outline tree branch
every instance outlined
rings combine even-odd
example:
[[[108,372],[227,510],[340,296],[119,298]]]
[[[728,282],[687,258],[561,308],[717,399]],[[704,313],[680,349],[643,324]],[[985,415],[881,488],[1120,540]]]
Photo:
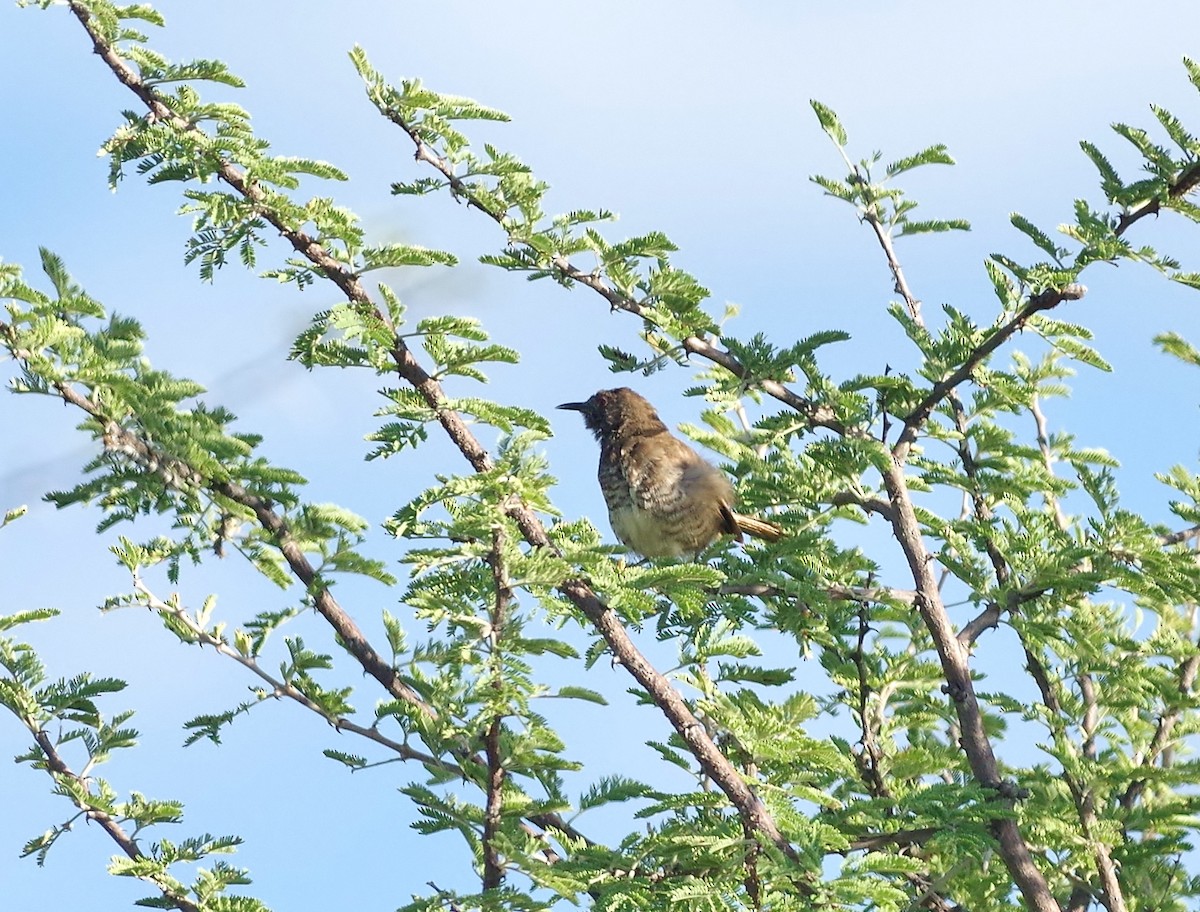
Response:
[[[97,823],[100,827],[128,858],[136,861],[145,857],[132,836],[106,811],[83,800],[80,796],[91,793],[88,780],[72,771],[58,752],[55,744],[48,734],[31,720],[24,720],[45,759],[45,767],[54,779],[69,779],[75,784],[75,788],[64,788],[63,792],[89,821]],[[172,906],[184,912],[200,912],[200,907],[167,883],[160,882],[155,876],[143,874],[138,877],[152,884]]]
[[[376,652],[354,620],[346,613],[326,586],[318,581],[317,573],[292,535],[287,522],[266,500],[248,491],[237,482],[208,479],[182,460],[156,450],[136,434],[124,428],[109,416],[91,398],[80,393],[68,384],[62,382],[54,384],[59,396],[91,416],[104,428],[103,441],[106,448],[130,459],[150,472],[159,476],[167,486],[179,489],[206,489],[252,511],[262,527],[270,533],[293,574],[305,586],[317,610],[335,630],[349,652],[357,659],[363,670],[374,678],[393,696],[428,716],[435,712],[417,693],[403,683],[395,669]]]
[[[484,739],[487,768],[486,799],[483,822],[482,849],[484,866],[482,882],[483,891],[493,891],[501,886],[504,876],[504,866],[497,844],[502,822],[503,792],[506,775],[501,749],[503,717],[497,704]],[[491,612],[489,633],[491,688],[497,695],[502,691],[504,667],[500,648],[512,592],[503,558],[504,534],[498,526],[493,532],[493,542],[487,558],[492,570],[495,598]]]
[[[841,601],[869,602],[890,604],[901,603],[911,604],[916,596],[915,591],[874,586],[862,587],[854,587],[837,584],[827,584],[819,588],[831,599]],[[787,596],[786,592],[778,587],[764,583],[732,583],[724,584],[712,591],[716,594],[766,598]]]
[[[1153,199],[1121,215],[1118,220],[1115,232],[1119,237],[1134,223],[1150,215],[1157,215],[1161,210],[1161,200]],[[1168,197],[1174,199],[1182,198],[1200,185],[1200,162],[1196,162],[1182,172],[1168,191]]]
[[[1160,716],[1150,743],[1139,764],[1144,768],[1151,768],[1169,746],[1174,728],[1183,713],[1177,709],[1165,712]],[[1200,668],[1200,655],[1194,655],[1179,665],[1179,677],[1178,690],[1183,697],[1190,697]],[[1138,778],[1130,782],[1120,800],[1121,807],[1127,811],[1132,810],[1143,793],[1147,784],[1147,778]]]
[[[795,861],[800,858],[768,812],[698,723],[681,696],[638,650],[614,613],[603,605],[585,581],[577,579],[564,582],[558,589],[594,624],[614,654],[651,697],[689,747],[704,771],[725,793],[745,823]],[[265,193],[247,181],[241,169],[222,160],[218,176],[232,188],[261,207],[263,215],[301,255],[313,262],[351,301],[371,305],[357,277],[325,251],[314,239],[284,223],[265,203]],[[476,472],[491,469],[493,462],[458,413],[446,407],[447,399],[438,382],[421,366],[400,336],[395,337],[392,354],[397,373],[414,387],[437,414],[438,421]],[[157,118],[184,132],[198,129],[180,117],[107,45],[91,21],[87,8],[77,0],[68,0],[69,7],[91,37],[96,52],[121,82],[133,91]],[[348,644],[365,669],[399,699],[413,700],[388,664],[382,663],[350,619],[325,590],[321,590],[319,610],[336,627],[352,632]],[[281,538],[277,539],[291,567],[307,586],[315,578],[302,552],[287,535],[286,525],[266,504],[235,484],[216,485],[212,489],[252,509],[264,527]],[[540,521],[527,505],[513,501],[507,510],[528,542],[536,547],[553,548]],[[811,405],[814,414],[825,415],[827,411]],[[806,400],[792,394],[793,401],[803,404]]]
[[[255,656],[244,655],[199,625],[180,603],[163,601],[149,589],[136,570],[133,574],[134,588],[147,608],[161,615],[168,615],[177,623],[186,628],[198,644],[209,647],[214,653],[230,659],[248,670],[266,684],[272,697],[290,700],[322,717],[339,732],[350,732],[388,749],[404,761],[416,761],[428,767],[459,777],[467,778],[462,768],[387,737],[375,727],[365,727],[344,716],[330,717],[321,707],[293,685],[272,675],[261,666]]]
[[[157,450],[137,435],[119,426],[91,399],[64,382],[53,386],[63,401],[80,409],[106,428],[102,439],[106,448],[134,461],[162,479],[165,485],[178,489],[207,489],[253,510],[260,523],[280,542],[290,543],[286,551],[279,545],[297,579],[303,582],[317,609],[364,670],[393,695],[428,717],[436,715],[435,710],[399,679],[395,669],[378,655],[357,626],[324,585],[314,586],[317,574],[298,545],[293,541],[285,519],[274,512],[270,504],[231,482],[213,482],[184,462]],[[323,710],[293,686],[269,676],[252,657],[245,657],[192,622],[186,611],[156,599],[135,574],[135,588],[142,593],[154,610],[167,610],[200,640],[237,662],[271,685],[273,695],[289,698],[324,717],[340,731],[349,731],[390,749],[402,760],[413,760],[434,769],[442,769],[467,778],[463,769],[384,736],[377,728],[361,726],[343,716],[330,720]],[[570,839],[592,844],[591,840],[556,813],[536,813],[525,818],[543,831],[558,832]],[[481,764],[480,760],[464,756],[462,760]],[[13,351],[15,357],[23,358],[29,354]],[[8,331],[8,324],[0,322],[0,330]]]
[[[967,647],[956,635],[941,596],[940,586],[933,572],[934,555],[928,553],[912,503],[903,466],[919,431],[939,402],[950,397],[962,440],[959,451],[966,475],[973,476],[975,465],[966,435],[965,412],[954,388],[973,373],[974,369],[1040,309],[1047,309],[1062,301],[1048,299],[1034,307],[1032,300],[1013,320],[976,349],[961,366],[933,388],[903,422],[904,428],[892,451],[892,464],[882,473],[891,508],[889,520],[916,584],[915,604],[933,640],[947,682],[946,690],[954,706],[961,734],[959,740],[975,778],[985,787],[1000,790],[1002,783],[998,764],[983,724],[983,718],[971,679]],[[1059,908],[1014,819],[996,819],[989,824],[1006,865],[1029,907],[1040,912],[1058,912]],[[908,286],[888,234],[876,218],[867,220],[875,232],[912,318],[923,326],[919,303]],[[1007,579],[1007,564],[989,542],[988,551],[998,578]],[[990,512],[980,492],[972,492],[975,513],[983,520]]]
[[[1100,884],[1099,900],[1109,912],[1128,912],[1116,866],[1108,846],[1096,834],[1098,819],[1095,807],[1094,792],[1065,768],[1060,774],[1072,796],[1078,816],[1082,838],[1091,851]],[[1054,690],[1050,676],[1038,657],[1031,651],[1022,638],[1027,667],[1039,689],[1044,704],[1049,711],[1053,721],[1048,723],[1055,738],[1066,744],[1067,735],[1059,721],[1062,711],[1062,704]],[[1087,719],[1094,707],[1094,694],[1090,694],[1091,683],[1089,678],[1087,684],[1082,686],[1084,701],[1086,706],[1084,726],[1087,731]],[[1088,754],[1085,741],[1084,754]],[[1087,732],[1088,741],[1092,735]]]
[[[451,162],[440,155],[422,139],[418,131],[397,110],[381,110],[385,117],[403,131],[415,145],[415,160],[430,166],[445,178],[453,196],[482,212],[498,225],[507,230],[504,213],[494,210],[457,175]],[[582,269],[560,253],[549,258],[549,269],[560,278],[583,285],[603,297],[612,309],[626,312],[645,318],[645,308],[637,300],[615,288],[596,271]],[[837,418],[832,409],[802,397],[775,380],[753,378],[755,386],[802,414],[813,427],[822,427],[843,435],[851,432]],[[690,354],[697,354],[725,368],[741,379],[752,379],[744,365],[729,352],[700,337],[690,336],[682,339],[682,347]]]
[[[967,650],[959,641],[944,605],[932,566],[934,558],[925,548],[902,467],[897,461],[882,474],[895,514],[893,531],[903,551],[916,584],[917,593],[915,604],[933,640],[947,683],[946,688],[954,707],[961,731],[960,742],[974,776],[985,787],[1000,790],[1002,782],[999,766],[986,731],[970,673]],[[1059,912],[1059,908],[1014,819],[993,819],[990,828],[998,843],[1001,855],[1030,909],[1040,912]]]
[[[836,493],[829,500],[830,505],[837,507],[844,506],[857,506],[869,513],[875,513],[891,523],[894,514],[891,505],[884,499],[867,495],[863,492],[855,490],[848,490]]]
[[[894,279],[894,290],[901,295],[911,318],[920,325],[925,325],[921,313],[921,303],[911,291],[895,251],[890,231],[885,227],[879,217],[873,196],[868,205],[863,207],[863,218],[875,233],[878,242],[885,255],[890,270]],[[871,185],[859,174],[861,187],[866,191]],[[856,174],[860,171],[855,167]]]
[[[1030,298],[1009,321],[994,330],[988,338],[973,350],[960,366],[936,383],[912,411],[903,419],[904,429],[892,450],[893,457],[899,462],[905,462],[919,432],[934,410],[957,386],[972,376],[975,370],[995,351],[1015,334],[1023,329],[1030,318],[1040,312],[1052,309],[1062,302],[1081,299],[1086,293],[1086,287],[1079,284],[1070,284],[1061,289],[1048,289]]]

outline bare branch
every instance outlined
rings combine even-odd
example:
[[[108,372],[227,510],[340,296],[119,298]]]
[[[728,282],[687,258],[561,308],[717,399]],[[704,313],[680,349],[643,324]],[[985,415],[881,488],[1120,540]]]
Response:
[[[915,297],[908,284],[894,248],[890,231],[882,223],[872,199],[863,209],[863,218],[873,230],[886,258],[894,279],[894,290],[901,295],[911,318],[920,325],[925,325],[921,313],[921,302]],[[860,185],[864,190],[870,186],[864,179]]]
[[[1182,544],[1192,539],[1196,539],[1200,542],[1200,523],[1182,530],[1177,531],[1163,536],[1162,541],[1164,545]]]

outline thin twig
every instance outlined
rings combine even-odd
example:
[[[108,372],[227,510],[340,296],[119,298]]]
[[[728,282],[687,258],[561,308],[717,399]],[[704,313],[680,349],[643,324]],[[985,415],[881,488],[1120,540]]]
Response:
[[[915,591],[875,586],[859,587],[845,586],[838,584],[826,584],[818,588],[831,599],[839,601],[862,601],[886,604],[912,604],[916,596]],[[785,597],[789,594],[779,587],[764,583],[727,583],[713,590],[716,594],[727,595],[737,595],[762,598]]]
[[[1072,796],[1080,826],[1081,836],[1090,849],[1099,880],[1100,890],[1098,898],[1109,912],[1126,912],[1127,908],[1115,861],[1107,844],[1096,836],[1099,821],[1095,806],[1095,792],[1068,770],[1062,770],[1059,774]],[[1031,651],[1022,638],[1027,668],[1038,687],[1043,703],[1049,711],[1052,721],[1050,726],[1056,738],[1067,739],[1059,720],[1063,709],[1049,674],[1038,657]],[[1090,711],[1085,709],[1085,719]],[[1085,704],[1089,697],[1085,692]]]
[[[899,462],[905,461],[919,432],[935,409],[951,391],[973,375],[975,371],[987,358],[1010,338],[1025,327],[1030,318],[1041,312],[1054,308],[1064,301],[1080,300],[1086,293],[1086,288],[1078,284],[1070,284],[1061,289],[1048,289],[1031,297],[1008,321],[992,331],[985,341],[972,350],[960,366],[936,383],[904,420],[904,430],[892,450],[893,457]]]
[[[134,588],[148,608],[162,615],[168,615],[177,623],[185,628],[198,644],[209,647],[212,651],[233,661],[245,668],[266,684],[265,692],[275,698],[291,700],[323,718],[339,732],[349,732],[374,742],[394,753],[401,760],[418,762],[428,767],[459,777],[466,778],[462,768],[387,737],[375,727],[365,727],[344,716],[330,717],[324,709],[292,684],[274,676],[264,669],[253,655],[244,655],[199,625],[182,604],[165,601],[153,593],[136,571],[133,575]]]
[[[1054,457],[1050,446],[1048,429],[1046,417],[1041,407],[1039,397],[1035,394],[1030,404],[1030,412],[1035,421],[1036,433],[1036,438],[1046,471],[1049,477],[1054,478]],[[1058,499],[1049,489],[1044,494],[1045,500],[1054,512],[1056,524],[1060,530],[1065,531],[1069,528],[1069,523]]]
[[[45,759],[46,770],[56,779],[71,779],[75,787],[62,790],[88,820],[97,823],[100,827],[128,858],[136,861],[145,857],[134,838],[106,811],[87,802],[82,796],[90,794],[90,783],[83,777],[72,771],[58,752],[55,744],[46,732],[27,721],[34,738]],[[200,912],[200,907],[178,891],[169,883],[163,883],[155,876],[139,875],[141,879],[153,884],[171,905],[182,912]]]
[[[890,231],[882,223],[879,217],[877,208],[873,199],[868,199],[868,204],[862,208],[863,218],[872,229],[884,253],[893,276],[895,291],[902,296],[911,319],[920,326],[924,326],[920,302],[911,291],[894,248]],[[865,189],[870,186],[864,179],[860,186]]]
[[[487,769],[486,797],[481,844],[483,857],[482,889],[486,891],[495,890],[501,886],[504,876],[504,867],[497,843],[501,831],[504,787],[506,774],[501,748],[503,716],[497,705],[484,738]],[[489,633],[491,689],[496,693],[502,692],[504,667],[501,647],[512,591],[503,557],[504,535],[502,528],[498,527],[493,530],[493,540],[487,559],[492,571],[495,596],[489,620]]]

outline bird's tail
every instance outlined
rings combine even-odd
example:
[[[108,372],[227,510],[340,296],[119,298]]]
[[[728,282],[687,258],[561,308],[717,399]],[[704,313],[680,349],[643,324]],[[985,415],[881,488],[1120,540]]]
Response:
[[[754,537],[770,542],[775,542],[783,536],[784,531],[782,527],[774,523],[758,518],[734,512],[733,518],[739,531]]]

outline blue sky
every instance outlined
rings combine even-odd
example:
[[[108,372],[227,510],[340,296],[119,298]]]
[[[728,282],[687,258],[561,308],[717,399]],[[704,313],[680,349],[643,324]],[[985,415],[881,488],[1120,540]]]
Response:
[[[345,186],[306,186],[357,211],[374,241],[402,240],[452,250],[464,265],[395,280],[414,317],[448,310],[478,316],[499,342],[523,348],[522,365],[492,370],[494,396],[543,410],[615,383],[595,344],[635,345],[636,321],[611,315],[597,297],[500,273],[474,262],[503,243],[493,225],[444,197],[392,198],[389,182],[419,176],[403,136],[374,113],[345,54],[357,42],[391,81],[417,75],[433,88],[474,97],[511,114],[514,122],[471,132],[519,155],[551,186],[551,211],[600,206],[620,213],[610,238],[662,229],[681,249],[675,261],[712,289],[714,311],[733,301],[743,309],[729,331],[746,338],[761,329],[782,342],[834,327],[855,335],[826,361],[835,378],[883,366],[901,338],[884,309],[894,296],[883,259],[849,208],[822,196],[809,174],[840,175],[840,161],[807,106],[814,97],[838,111],[859,157],[880,148],[888,159],[944,142],[959,165],[918,171],[904,183],[927,217],[968,218],[972,233],[901,242],[905,271],[931,317],[945,301],[987,322],[995,309],[981,261],[994,250],[1034,260],[1031,246],[1007,224],[1014,209],[1047,228],[1069,218],[1075,197],[1101,198],[1077,140],[1094,140],[1131,170],[1110,121],[1151,125],[1150,101],[1197,125],[1200,103],[1179,61],[1200,51],[1190,30],[1191,4],[1098,2],[1006,3],[1002,14],[969,4],[732,4],[661,2],[470,4],[171,2],[158,3],[169,24],[150,44],[172,58],[219,57],[249,83],[244,91],[203,88],[206,96],[237,99],[276,152],[327,159],[352,175]],[[230,731],[225,747],[180,749],[184,719],[233,705],[251,682],[213,656],[172,644],[152,617],[130,612],[101,616],[94,606],[129,584],[105,549],[117,532],[148,538],[152,525],[94,536],[95,512],[55,512],[40,495],[72,484],[90,453],[72,429],[78,418],[46,400],[0,396],[0,509],[27,502],[32,515],[0,535],[1,612],[51,604],[64,616],[29,633],[57,676],[87,668],[131,682],[109,707],[137,707],[143,746],[104,770],[118,787],[186,801],[184,834],[239,832],[249,843],[234,861],[251,867],[255,893],[277,910],[331,906],[391,910],[432,878],[451,886],[466,868],[461,846],[450,837],[418,844],[407,828],[412,812],[394,789],[410,777],[399,765],[349,777],[319,754],[321,747],[359,750],[292,706],[270,706]],[[336,296],[319,286],[298,295],[231,266],[206,286],[181,262],[189,221],[176,215],[178,188],[127,181],[112,195],[97,149],[135,100],[115,83],[65,9],[26,10],[0,5],[0,119],[0,259],[21,263],[36,284],[39,245],[61,254],[76,279],[110,309],[142,319],[155,365],[195,379],[265,439],[263,453],[309,477],[311,500],[340,502],[377,524],[460,458],[437,438],[411,460],[363,464],[378,398],[371,377],[304,370],[284,358],[294,335]],[[1116,372],[1082,374],[1072,400],[1050,404],[1050,422],[1118,455],[1129,505],[1165,521],[1165,493],[1151,474],[1197,458],[1197,374],[1155,354],[1152,336],[1173,329],[1200,344],[1200,297],[1129,264],[1088,272],[1089,295],[1064,317],[1089,324]],[[102,874],[113,847],[86,825],[56,848],[44,870],[15,857],[24,841],[68,814],[28,767],[0,767],[0,892],[8,909],[122,906],[145,891]],[[605,529],[591,439],[568,414],[545,445],[565,515],[588,515]],[[192,605],[214,591],[233,619],[294,600],[229,559],[184,575],[180,590]],[[583,783],[610,771],[637,775],[650,756],[636,738],[619,746],[583,721],[567,729],[590,762]],[[679,369],[636,382],[672,424],[696,420],[698,402],[680,397],[692,374]],[[1169,217],[1138,225],[1135,236],[1200,269],[1196,246]],[[396,595],[365,584],[345,588],[357,616],[372,631]],[[26,741],[16,723],[0,719],[0,757],[23,752]],[[599,665],[587,684],[620,696],[626,681]],[[643,709],[630,726],[642,739],[666,734]],[[395,545],[377,535],[375,554],[394,561]],[[263,268],[284,256],[276,246],[263,254]]]

